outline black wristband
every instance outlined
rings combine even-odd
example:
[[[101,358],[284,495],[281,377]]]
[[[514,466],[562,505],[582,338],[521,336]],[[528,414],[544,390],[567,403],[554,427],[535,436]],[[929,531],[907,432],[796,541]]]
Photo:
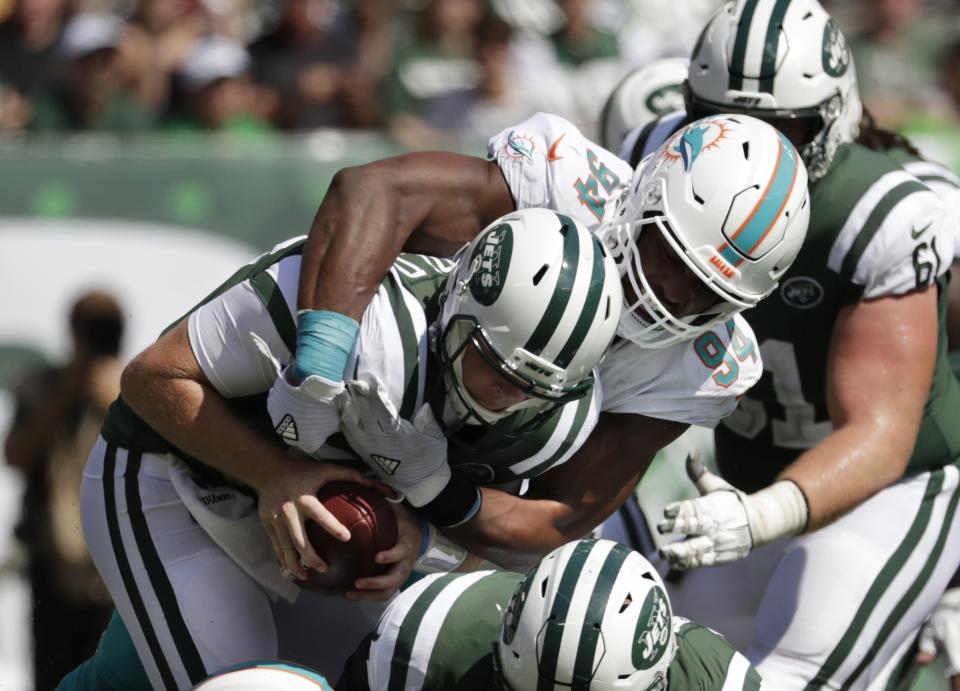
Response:
[[[417,515],[442,528],[455,526],[470,519],[479,511],[482,499],[482,495],[478,487],[469,480],[454,472],[444,489],[432,500],[416,510]]]

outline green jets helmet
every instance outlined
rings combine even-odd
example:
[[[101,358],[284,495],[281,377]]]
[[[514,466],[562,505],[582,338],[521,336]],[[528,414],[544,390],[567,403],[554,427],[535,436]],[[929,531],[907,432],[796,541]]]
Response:
[[[615,334],[623,298],[618,270],[605,248],[584,226],[569,217],[546,209],[524,209],[505,215],[490,225],[459,253],[457,266],[445,284],[440,317],[434,326],[434,349],[441,364],[454,412],[489,425],[521,408],[538,407],[547,410],[585,395],[593,384],[593,371]],[[503,376],[529,395],[527,399],[503,411],[491,411],[476,402],[462,383],[462,358],[471,345]]]
[[[652,565],[639,553],[610,540],[583,540],[569,543],[550,553],[521,581],[505,612],[499,638],[494,644],[494,663],[500,687],[513,691],[566,688],[595,691],[604,690],[661,691],[667,688],[667,671],[677,649],[670,603],[661,579]]]
[[[685,58],[664,58],[632,71],[623,78],[611,93],[601,113],[600,132],[602,146],[612,152],[620,152],[624,139],[629,132],[645,125],[663,115],[682,110],[684,106],[683,85],[687,77],[689,61]]]
[[[769,120],[789,119],[807,122],[805,141],[799,149],[813,181],[825,174],[839,145],[857,139],[862,111],[853,60],[845,39],[834,21],[816,0],[738,0],[729,3],[714,16],[703,31],[692,54],[687,87],[687,111],[694,118],[719,113],[743,113]]]

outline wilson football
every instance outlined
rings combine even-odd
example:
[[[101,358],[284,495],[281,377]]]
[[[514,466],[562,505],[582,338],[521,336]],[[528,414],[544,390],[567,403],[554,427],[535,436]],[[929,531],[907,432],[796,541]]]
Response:
[[[317,495],[324,505],[352,534],[349,542],[342,542],[331,535],[313,520],[306,523],[306,534],[318,554],[328,564],[328,570],[323,573],[310,569],[308,579],[296,581],[302,587],[323,592],[336,593],[354,589],[354,582],[359,578],[383,574],[387,569],[387,565],[378,564],[373,560],[376,553],[395,546],[397,539],[397,527],[395,514],[387,499],[374,489],[350,482],[332,482],[321,488]]]

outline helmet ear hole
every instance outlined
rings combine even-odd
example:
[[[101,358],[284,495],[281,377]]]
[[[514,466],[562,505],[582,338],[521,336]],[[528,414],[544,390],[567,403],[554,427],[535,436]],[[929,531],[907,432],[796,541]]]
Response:
[[[543,277],[549,268],[549,264],[544,264],[536,273],[533,278],[533,285],[538,286]]]

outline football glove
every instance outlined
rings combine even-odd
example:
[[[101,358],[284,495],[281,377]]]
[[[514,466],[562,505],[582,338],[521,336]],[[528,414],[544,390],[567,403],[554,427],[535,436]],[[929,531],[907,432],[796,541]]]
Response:
[[[704,468],[696,450],[688,456],[686,466],[687,474],[701,494],[698,498],[671,503],[664,508],[664,519],[657,525],[660,534],[684,534],[687,538],[661,547],[660,553],[674,568],[688,569],[725,564],[746,557],[753,548],[784,536],[801,532],[807,523],[808,510],[805,498],[797,485],[791,481],[780,481],[754,494],[744,493]]]
[[[340,430],[340,409],[341,399],[346,396],[344,382],[334,382],[316,375],[307,376],[298,387],[293,385],[286,379],[289,367],[282,369],[266,343],[255,334],[250,333],[255,345],[268,361],[276,374],[275,381],[268,394],[267,407],[274,429],[284,442],[312,456],[316,454],[330,436]]]
[[[932,657],[938,654],[942,657],[947,678],[960,675],[960,588],[951,588],[944,592],[940,600],[920,630],[917,652],[924,653]]]
[[[402,419],[379,378],[372,382],[354,380],[347,385],[348,394],[343,401],[342,430],[353,450],[361,457],[384,483],[403,493],[418,514],[444,528],[470,519],[479,508],[479,490],[463,478],[452,474],[447,458],[447,441],[428,404],[423,405],[409,421]]]

